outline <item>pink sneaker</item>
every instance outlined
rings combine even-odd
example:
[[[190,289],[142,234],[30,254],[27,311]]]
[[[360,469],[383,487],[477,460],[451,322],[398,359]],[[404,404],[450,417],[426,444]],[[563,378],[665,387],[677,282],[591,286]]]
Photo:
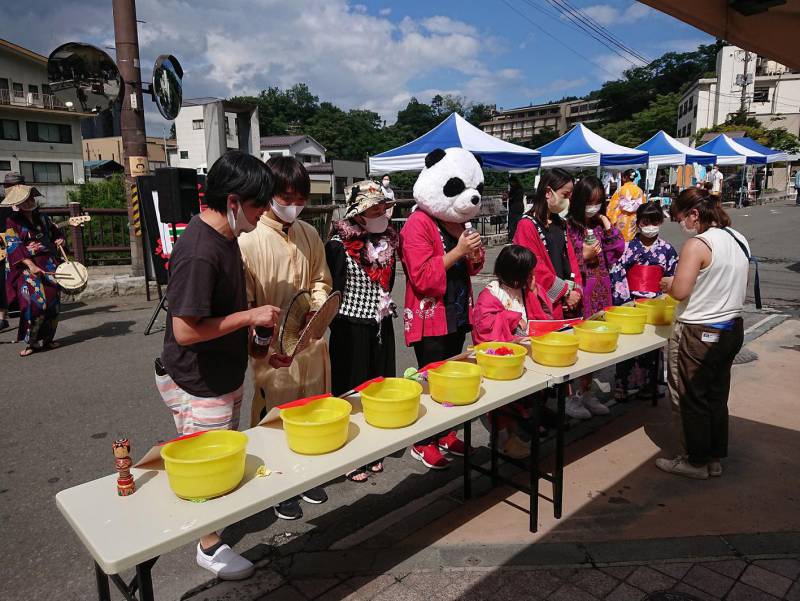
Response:
[[[450,463],[442,454],[439,450],[436,445],[432,444],[426,445],[414,445],[411,449],[410,453],[413,458],[419,460],[429,469],[446,469]]]
[[[456,431],[452,431],[445,436],[439,439],[438,443],[438,447],[441,452],[449,453],[455,456],[464,456],[465,448],[464,442],[458,438]],[[474,452],[474,449],[470,449],[470,453]]]

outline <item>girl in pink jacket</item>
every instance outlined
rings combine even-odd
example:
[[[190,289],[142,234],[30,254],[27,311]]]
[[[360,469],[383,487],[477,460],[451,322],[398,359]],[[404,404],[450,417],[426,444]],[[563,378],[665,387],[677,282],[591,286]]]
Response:
[[[551,319],[552,308],[545,292],[538,284],[535,277],[536,257],[529,249],[513,244],[503,248],[496,261],[494,272],[495,277],[478,296],[474,311],[473,340],[476,344],[487,341],[510,342],[516,338],[526,336],[528,320],[542,320]],[[520,459],[530,456],[529,445],[520,438],[521,431],[516,421],[503,415],[497,415],[497,421],[499,441],[503,453],[511,457]],[[527,417],[534,408],[534,402],[532,395],[511,404],[510,409],[523,417]]]

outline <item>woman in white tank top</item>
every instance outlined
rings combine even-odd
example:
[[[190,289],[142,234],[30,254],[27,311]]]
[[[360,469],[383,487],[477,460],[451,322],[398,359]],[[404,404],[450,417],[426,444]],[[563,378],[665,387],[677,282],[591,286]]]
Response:
[[[658,458],[655,465],[666,472],[698,479],[722,475],[721,459],[728,455],[728,402],[732,363],[743,342],[743,327],[741,314],[745,299],[750,251],[745,237],[730,228],[731,220],[716,198],[703,189],[691,188],[682,192],[672,206],[672,214],[686,233],[696,234],[682,246],[675,276],[662,279],[662,290],[679,301],[676,323],[669,341],[667,357],[669,390],[683,449],[675,459]]]

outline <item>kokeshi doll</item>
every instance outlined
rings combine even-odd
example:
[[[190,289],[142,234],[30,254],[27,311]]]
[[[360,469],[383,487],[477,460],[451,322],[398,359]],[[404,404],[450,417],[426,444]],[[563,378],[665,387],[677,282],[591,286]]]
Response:
[[[119,496],[127,496],[131,494],[135,491],[135,485],[132,477],[130,473],[130,469],[133,463],[130,457],[130,444],[128,439],[120,439],[112,442],[112,447],[115,459],[115,468],[118,472],[117,491]]]

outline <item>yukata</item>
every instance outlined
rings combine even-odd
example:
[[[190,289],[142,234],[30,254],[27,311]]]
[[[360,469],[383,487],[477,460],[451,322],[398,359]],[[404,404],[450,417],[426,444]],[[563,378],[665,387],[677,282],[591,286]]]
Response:
[[[635,299],[653,298],[661,294],[657,292],[638,290],[630,290],[627,278],[627,273],[634,265],[649,266],[658,266],[662,268],[664,277],[673,276],[677,267],[678,255],[674,247],[669,242],[659,237],[650,247],[646,247],[637,236],[627,244],[622,255],[612,268],[610,274],[613,287],[613,305],[620,305]]]
[[[29,259],[44,272],[55,272],[59,262],[55,242],[64,239],[63,235],[47,216],[34,211],[30,220],[21,212],[15,212],[7,216],[5,222],[5,240],[7,248],[6,289],[9,304],[16,300],[20,310],[20,319],[17,340],[25,342],[29,348],[40,343],[47,345],[53,341],[56,332],[60,307],[60,289],[53,277],[41,274],[32,275],[24,261]]]
[[[649,247],[645,247],[638,236],[627,244],[621,257],[613,267],[610,274],[613,287],[613,305],[620,305],[633,300],[658,297],[660,292],[640,290],[631,290],[627,278],[627,273],[634,265],[662,267],[663,277],[674,276],[678,260],[678,255],[672,244],[659,237]],[[654,361],[657,361],[660,351],[655,351],[617,365],[617,388],[625,388],[632,390],[649,390],[647,378]]]
[[[238,240],[244,266],[248,305],[252,307],[271,305],[280,307],[282,320],[296,294],[306,289],[311,295],[310,311],[317,311],[331,293],[331,276],[326,260],[324,244],[313,225],[299,219],[289,226],[284,226],[268,213],[262,215],[255,229],[239,236]],[[289,401],[331,391],[331,374],[328,343],[324,338],[311,341],[307,348],[297,354],[289,367],[274,368],[265,357],[251,357],[250,362],[253,369],[254,393],[251,409],[251,427],[259,423],[262,412]],[[278,342],[275,335],[272,347]]]
[[[608,231],[601,224],[592,229],[601,246],[601,251],[594,265],[587,265],[583,257],[583,249],[585,233],[568,221],[568,234],[578,262],[583,283],[583,316],[586,320],[592,315],[604,309],[612,304],[612,288],[610,271],[622,254],[625,247],[625,242],[619,230],[613,224]]]
[[[644,193],[634,182],[625,182],[613,195],[609,202],[606,211],[606,215],[612,224],[618,229],[627,243],[634,239],[638,231],[636,222],[637,210],[646,200]]]

